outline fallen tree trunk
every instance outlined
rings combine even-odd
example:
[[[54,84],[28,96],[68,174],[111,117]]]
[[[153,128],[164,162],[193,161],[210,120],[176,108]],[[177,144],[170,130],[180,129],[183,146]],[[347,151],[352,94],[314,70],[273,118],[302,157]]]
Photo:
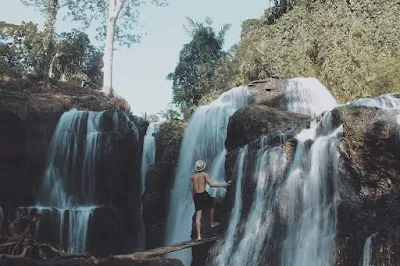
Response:
[[[214,242],[218,239],[215,237],[211,238],[203,239],[199,241],[189,241],[175,244],[170,246],[162,247],[146,251],[133,253],[131,254],[117,255],[113,256],[113,257],[121,259],[141,259],[160,256],[169,253],[177,251],[184,249],[191,248],[195,246],[206,244],[212,242]]]

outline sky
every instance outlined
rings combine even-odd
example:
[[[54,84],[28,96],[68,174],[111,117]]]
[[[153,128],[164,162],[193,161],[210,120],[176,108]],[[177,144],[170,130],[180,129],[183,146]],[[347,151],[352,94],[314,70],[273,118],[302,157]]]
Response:
[[[174,71],[183,44],[187,43],[191,40],[185,33],[182,25],[187,23],[185,17],[190,17],[196,21],[203,22],[208,15],[214,21],[213,26],[218,31],[224,23],[233,24],[225,37],[225,48],[228,49],[240,40],[241,25],[244,20],[254,18],[260,18],[264,11],[269,6],[269,0],[169,0],[169,5],[165,7],[159,7],[149,4],[141,7],[139,23],[143,25],[137,27],[137,32],[144,33],[141,42],[133,45],[129,48],[118,48],[114,55],[113,87],[117,93],[126,99],[131,106],[131,110],[134,114],[141,115],[146,112],[151,115],[166,109],[172,100],[172,82],[165,79],[167,74]],[[32,8],[27,8],[18,0],[0,0],[0,19],[8,22],[17,24],[23,21],[31,21],[42,26],[44,21],[43,16]],[[63,19],[63,11],[61,11],[56,26],[56,32],[68,31],[79,26]],[[94,26],[88,30],[89,37],[95,35]],[[95,42],[96,46],[102,43]]]

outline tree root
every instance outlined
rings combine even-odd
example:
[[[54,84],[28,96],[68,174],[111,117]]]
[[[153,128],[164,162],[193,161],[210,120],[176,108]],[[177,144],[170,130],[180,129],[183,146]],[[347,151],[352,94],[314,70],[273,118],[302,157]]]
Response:
[[[20,259],[26,257],[39,257],[43,259],[50,258],[54,259],[55,258],[63,259],[76,258],[90,258],[90,255],[88,253],[68,254],[64,251],[56,248],[46,243],[39,243],[36,241],[31,233],[31,226],[29,223],[22,234],[16,231],[16,227],[17,228],[16,224],[22,219],[28,219],[31,223],[36,222],[38,217],[34,215],[35,216],[25,216],[18,218],[11,223],[8,228],[8,236],[1,237],[0,250],[0,259]],[[27,256],[28,250],[29,252]]]
[[[20,259],[25,257],[27,252],[29,248],[30,247],[24,247],[24,248],[21,254],[17,255],[4,254],[0,254],[0,259]]]

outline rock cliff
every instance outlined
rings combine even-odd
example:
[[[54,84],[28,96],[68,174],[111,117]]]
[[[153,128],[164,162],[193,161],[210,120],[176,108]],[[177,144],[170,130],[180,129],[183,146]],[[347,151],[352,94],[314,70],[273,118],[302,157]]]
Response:
[[[57,85],[51,90],[41,93],[34,92],[30,89],[17,89],[14,84],[1,82],[0,97],[0,144],[2,148],[0,152],[0,203],[8,220],[14,218],[19,207],[36,205],[42,182],[42,178],[47,162],[50,143],[57,124],[62,114],[72,108],[90,111],[105,111],[102,117],[102,133],[100,139],[100,154],[98,158],[96,173],[96,188],[95,201],[100,207],[95,210],[90,220],[87,244],[87,249],[92,255],[104,256],[114,253],[132,252],[135,248],[134,241],[137,237],[139,225],[141,204],[140,193],[140,163],[144,136],[148,125],[146,121],[129,114],[129,106],[122,98],[115,98],[109,99],[99,92],[83,88],[66,85]],[[40,226],[40,241],[57,243],[58,230],[53,226]],[[136,126],[135,131],[126,121]]]

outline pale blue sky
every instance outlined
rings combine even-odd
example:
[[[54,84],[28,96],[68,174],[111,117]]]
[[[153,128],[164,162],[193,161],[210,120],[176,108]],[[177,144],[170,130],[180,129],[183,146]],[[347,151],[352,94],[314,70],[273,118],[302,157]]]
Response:
[[[158,7],[151,5],[147,5],[141,8],[140,23],[145,25],[137,30],[145,33],[140,44],[135,44],[130,48],[122,48],[115,52],[114,59],[114,68],[113,85],[115,90],[129,102],[133,113],[139,115],[144,112],[153,113],[166,109],[172,98],[171,82],[165,79],[166,75],[174,70],[178,60],[179,52],[183,44],[190,41],[189,37],[185,35],[182,25],[186,23],[185,16],[191,17],[196,21],[204,21],[206,16],[210,16],[214,22],[213,27],[218,30],[223,24],[228,23],[233,25],[227,34],[225,45],[227,49],[240,40],[241,24],[246,19],[260,17],[269,4],[269,0],[169,0],[169,7]],[[32,21],[42,26],[44,19],[38,12],[21,4],[19,0],[0,0],[0,19],[13,23],[19,23],[23,20]],[[56,28],[56,32],[67,31],[76,26],[67,21],[62,20],[63,14],[60,14]],[[90,30],[89,35],[93,36],[95,30]]]

